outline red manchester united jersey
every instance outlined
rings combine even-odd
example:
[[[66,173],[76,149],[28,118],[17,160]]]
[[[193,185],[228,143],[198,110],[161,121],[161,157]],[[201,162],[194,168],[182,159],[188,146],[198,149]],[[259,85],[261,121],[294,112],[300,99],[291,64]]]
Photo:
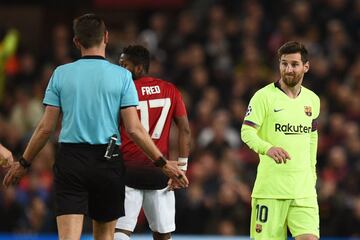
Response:
[[[184,116],[187,114],[183,100],[179,92],[173,84],[162,80],[150,77],[144,77],[134,81],[139,97],[139,104],[137,107],[139,117],[143,126],[148,132],[151,137],[164,156],[168,156],[169,144],[169,137],[171,124],[174,117],[179,116]],[[142,168],[147,167],[154,167],[153,162],[149,159],[147,157],[139,147],[130,140],[123,126],[121,129],[121,149],[124,161],[126,166],[131,168],[138,167]]]

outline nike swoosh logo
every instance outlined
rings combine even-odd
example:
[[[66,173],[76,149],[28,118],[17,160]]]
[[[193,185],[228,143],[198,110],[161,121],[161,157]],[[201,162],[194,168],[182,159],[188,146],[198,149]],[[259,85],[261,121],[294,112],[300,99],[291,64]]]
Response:
[[[274,109],[274,112],[279,112],[285,109]]]

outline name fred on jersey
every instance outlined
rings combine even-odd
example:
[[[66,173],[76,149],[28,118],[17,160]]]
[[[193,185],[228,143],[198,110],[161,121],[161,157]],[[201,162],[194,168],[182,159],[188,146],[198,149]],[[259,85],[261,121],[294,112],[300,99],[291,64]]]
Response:
[[[146,95],[159,94],[161,93],[160,89],[161,88],[157,85],[153,86],[147,86],[141,87],[141,89],[142,95]]]

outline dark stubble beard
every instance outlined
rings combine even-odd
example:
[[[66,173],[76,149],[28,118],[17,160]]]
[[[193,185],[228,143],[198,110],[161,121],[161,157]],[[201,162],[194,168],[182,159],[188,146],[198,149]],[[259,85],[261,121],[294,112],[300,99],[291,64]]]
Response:
[[[284,74],[282,78],[285,85],[288,87],[292,88],[296,86],[300,81],[302,77],[302,75],[288,75]]]

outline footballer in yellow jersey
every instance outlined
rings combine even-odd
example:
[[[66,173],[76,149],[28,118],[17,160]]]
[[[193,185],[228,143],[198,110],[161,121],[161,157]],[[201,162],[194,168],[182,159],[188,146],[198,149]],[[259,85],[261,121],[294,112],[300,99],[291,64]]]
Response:
[[[316,122],[320,109],[320,101],[317,95],[310,90],[302,86],[304,74],[309,70],[308,52],[302,43],[294,42],[288,42],[278,50],[281,77],[279,81],[272,83],[257,91],[250,101],[241,131],[242,140],[253,150],[259,154],[260,161],[258,166],[256,179],[252,195],[251,239],[282,240],[287,239],[287,227],[296,240],[315,240],[319,238],[319,222],[317,198],[315,186],[316,182],[316,156],[318,135],[317,134]]]

